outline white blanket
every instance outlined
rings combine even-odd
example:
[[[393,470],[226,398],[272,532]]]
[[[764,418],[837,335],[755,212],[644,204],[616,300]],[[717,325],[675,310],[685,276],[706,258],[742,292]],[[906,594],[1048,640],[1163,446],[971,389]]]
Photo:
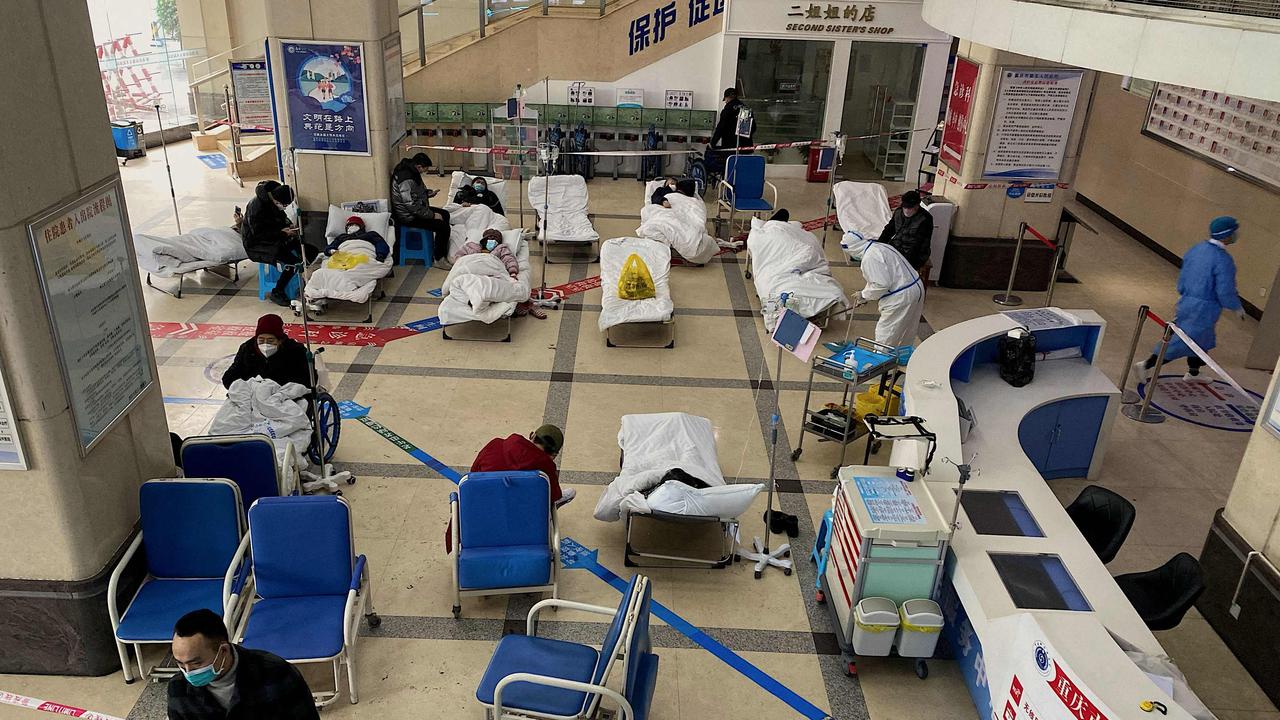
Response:
[[[389,253],[383,261],[377,261],[374,246],[365,240],[354,239],[343,242],[338,251],[367,256],[367,261],[344,270],[326,267],[330,257],[320,257],[305,286],[306,300],[314,300],[323,298],[362,303],[367,301],[375,290],[379,280],[391,274],[393,267],[393,253]]]
[[[782,294],[787,293],[785,305],[808,319],[835,305],[842,309],[848,306],[847,297],[838,282],[833,278],[820,241],[797,222],[766,221],[752,219],[747,244],[751,256],[754,284],[761,303],[766,330],[772,331],[782,311]]]
[[[256,377],[249,380],[238,380],[232,383],[227,392],[227,399],[215,416],[207,432],[212,435],[262,434],[271,438],[276,448],[277,464],[282,466],[287,448],[292,443],[299,462],[305,465],[305,451],[310,445],[312,426],[307,414],[306,387],[296,383],[288,383],[282,387],[274,381]]]
[[[602,242],[600,256],[602,297],[602,308],[599,319],[599,329],[603,332],[615,325],[624,323],[661,322],[671,319],[674,309],[670,294],[669,281],[671,250],[667,245],[643,238],[616,238]],[[638,255],[648,268],[655,284],[655,297],[641,300],[626,300],[618,297],[617,288],[623,266],[627,258],[633,253]]]
[[[619,474],[604,491],[593,515],[601,521],[616,521],[628,512],[647,513],[656,510],[680,514],[714,516],[730,521],[745,512],[754,498],[764,487],[759,484],[726,485],[718,464],[714,431],[709,419],[684,413],[675,412],[623,416],[617,442],[623,452],[623,466]],[[676,467],[712,487],[697,490],[680,482],[668,482],[645,498],[643,492],[659,484],[665,474]]]
[[[660,205],[646,204],[641,210],[641,223],[636,235],[669,245],[687,261],[696,264],[704,264],[718,252],[718,244],[706,231],[707,212],[705,203],[699,198],[693,198],[677,193],[670,193],[666,198],[671,207],[667,208]]]
[[[588,193],[585,181],[580,175],[556,175],[551,177],[541,176],[530,179],[527,193],[530,204],[536,210],[539,220],[539,239],[553,242],[573,242],[588,243],[598,240],[599,236],[592,226],[587,215]]]
[[[467,207],[455,204],[446,206],[450,214],[450,239],[447,257],[451,260],[458,254],[463,244],[470,239],[478,241],[486,229],[496,229],[502,231],[510,230],[511,226],[506,217],[495,212],[491,208],[481,205],[474,205]]]
[[[456,259],[442,287],[442,301],[438,313],[440,321],[446,325],[477,320],[488,324],[513,313],[517,304],[528,300],[530,295],[528,249],[527,244],[521,241],[521,251],[517,255],[520,267],[519,278],[512,279],[501,259],[488,253],[466,255]]]
[[[160,276],[236,262],[247,258],[240,235],[233,228],[221,227],[217,228],[195,228],[187,233],[175,236],[159,236],[140,233],[134,233],[134,246],[139,265],[143,270]]]
[[[883,187],[876,183],[864,183],[843,181],[835,184],[833,190],[837,216],[841,227],[845,233],[855,232],[863,238],[877,239],[892,217],[892,212],[889,208],[887,193]]]

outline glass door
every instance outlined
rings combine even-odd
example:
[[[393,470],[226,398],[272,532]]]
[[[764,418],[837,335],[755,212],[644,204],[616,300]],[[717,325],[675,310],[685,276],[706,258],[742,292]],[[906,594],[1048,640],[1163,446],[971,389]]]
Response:
[[[745,104],[752,109],[755,119],[754,142],[758,144],[821,139],[834,45],[832,41],[785,40],[761,38],[744,38],[739,41],[737,69],[738,82]],[[777,163],[807,163],[807,148],[789,148],[770,152]]]
[[[852,45],[840,129],[849,139],[838,173],[839,178],[860,181],[905,180],[907,169],[911,164],[908,154],[926,46],[906,43],[854,41]]]

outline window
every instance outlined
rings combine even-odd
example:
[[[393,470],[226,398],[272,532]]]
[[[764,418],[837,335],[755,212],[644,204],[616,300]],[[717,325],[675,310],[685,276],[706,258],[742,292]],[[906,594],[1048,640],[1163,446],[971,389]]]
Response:
[[[755,122],[753,141],[757,144],[821,139],[834,45],[832,41],[785,40],[758,38],[742,38],[738,46],[737,76],[744,103],[753,111]],[[794,163],[807,162],[808,148],[791,148],[777,151],[775,162]]]

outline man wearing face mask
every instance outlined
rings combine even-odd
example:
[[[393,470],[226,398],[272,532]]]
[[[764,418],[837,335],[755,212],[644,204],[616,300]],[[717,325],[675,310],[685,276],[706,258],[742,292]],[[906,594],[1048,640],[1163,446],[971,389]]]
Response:
[[[915,191],[908,191],[903,194],[900,206],[893,214],[891,219],[878,238],[879,242],[886,243],[897,249],[919,275],[926,277],[925,266],[930,262],[933,220],[929,212],[921,207],[921,195]]]
[[[222,377],[223,386],[228,388],[235,380],[247,380],[259,376],[276,382],[282,385],[293,382],[312,388],[311,374],[305,347],[300,343],[287,337],[284,331],[283,320],[276,314],[268,314],[259,318],[254,336],[240,346],[231,365]]]
[[[485,205],[501,216],[505,213],[499,199],[495,193],[488,189],[487,179],[477,176],[471,180],[470,184],[461,187],[455,195],[454,201],[464,206],[479,205]]]
[[[221,618],[211,610],[203,609],[187,613],[176,622],[171,653],[182,673],[168,683],[167,717],[172,720],[319,720],[313,696],[300,672],[285,660],[270,653],[236,646],[230,642],[227,630]]]

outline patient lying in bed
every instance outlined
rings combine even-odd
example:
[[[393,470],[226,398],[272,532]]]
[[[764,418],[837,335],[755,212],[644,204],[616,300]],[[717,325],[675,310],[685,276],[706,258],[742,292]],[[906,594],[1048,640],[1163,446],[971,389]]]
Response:
[[[377,262],[383,262],[390,253],[390,249],[384,238],[377,232],[366,229],[364,221],[358,216],[353,215],[347,219],[344,233],[339,235],[325,248],[325,255],[332,256],[339,252],[345,252],[342,246],[350,241],[357,241],[370,244],[374,252],[374,257]]]
[[[491,228],[484,231],[479,242],[469,240],[462,245],[455,259],[468,255],[487,253],[501,260],[510,276],[514,280],[518,279],[520,269],[518,260],[510,248],[504,243],[501,231]]]

